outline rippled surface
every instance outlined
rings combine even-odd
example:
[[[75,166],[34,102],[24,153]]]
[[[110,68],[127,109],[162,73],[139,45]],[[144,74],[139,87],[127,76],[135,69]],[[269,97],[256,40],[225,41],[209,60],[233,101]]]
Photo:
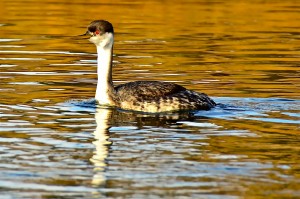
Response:
[[[183,2],[165,1],[129,2],[119,1],[98,3],[91,1],[10,1],[0,1],[1,8],[0,37],[0,193],[2,198],[94,198],[104,197],[113,198],[242,198],[246,197],[295,198],[300,195],[299,138],[300,109],[299,88],[300,39],[299,22],[299,6],[296,1],[253,1],[249,2],[225,1],[187,1]],[[93,98],[96,84],[96,67],[95,46],[75,36],[85,32],[86,25],[93,19],[108,19],[115,25],[114,84],[137,80],[161,80],[180,83],[188,88],[209,94],[219,105],[214,110],[175,114],[143,114],[94,106]],[[73,101],[80,98],[84,101]]]

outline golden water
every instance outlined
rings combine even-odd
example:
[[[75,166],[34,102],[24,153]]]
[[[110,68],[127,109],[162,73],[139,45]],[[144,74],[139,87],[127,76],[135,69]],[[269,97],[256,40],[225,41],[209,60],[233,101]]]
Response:
[[[297,1],[290,0],[284,1],[202,1],[101,1],[15,1],[1,0],[0,20],[0,191],[2,196],[8,198],[91,198],[96,197],[127,198],[297,198],[300,194],[299,138],[300,108],[299,94],[300,36],[300,8]],[[76,36],[83,33],[89,22],[96,19],[106,19],[112,22],[115,28],[114,67],[114,84],[137,80],[160,80],[179,83],[190,89],[207,93],[220,105],[211,111],[200,111],[193,114],[154,115],[140,114],[102,108],[85,107],[67,101],[73,99],[89,99],[94,96],[96,81],[96,65],[95,46]]]

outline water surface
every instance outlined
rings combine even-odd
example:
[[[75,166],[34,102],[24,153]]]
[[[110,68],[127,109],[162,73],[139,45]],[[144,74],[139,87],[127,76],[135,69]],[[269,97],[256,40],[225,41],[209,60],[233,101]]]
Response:
[[[101,3],[92,1],[13,1],[1,0],[0,46],[0,191],[3,198],[182,198],[296,198],[300,195],[299,136],[300,110],[299,88],[300,38],[299,24],[300,18],[297,1],[253,1],[249,2],[225,1],[154,1],[109,1]],[[75,36],[85,32],[86,25],[94,19],[106,19],[114,23],[115,31],[114,64],[113,68],[115,84],[138,80],[161,80],[178,83],[194,90],[209,94],[220,105],[211,111],[197,111],[192,113],[144,114],[93,106],[93,100],[96,84],[96,60],[95,47],[87,41]],[[78,104],[75,99],[84,100]]]

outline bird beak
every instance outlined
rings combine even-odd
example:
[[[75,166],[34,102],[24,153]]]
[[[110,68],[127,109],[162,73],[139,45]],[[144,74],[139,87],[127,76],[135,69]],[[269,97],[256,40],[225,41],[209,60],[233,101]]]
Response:
[[[90,35],[89,31],[85,31],[87,32],[81,35],[77,35],[80,36],[86,36]]]

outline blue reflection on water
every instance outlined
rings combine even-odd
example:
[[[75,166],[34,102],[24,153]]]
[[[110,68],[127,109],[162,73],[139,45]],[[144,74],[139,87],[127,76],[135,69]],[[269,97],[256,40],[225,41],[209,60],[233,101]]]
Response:
[[[210,111],[197,111],[194,116],[199,116],[213,118],[223,119],[228,120],[239,119],[243,119],[256,120],[265,122],[284,123],[296,124],[300,124],[299,113],[293,113],[296,112],[300,112],[300,100],[293,99],[279,98],[248,98],[226,97],[218,97],[213,99],[218,102],[218,106]],[[273,118],[272,114],[278,112],[281,118]],[[283,117],[288,115],[288,118]],[[288,112],[292,110],[294,112]]]
[[[218,104],[217,106],[209,111],[193,111],[193,115],[196,117],[202,117],[223,119],[228,120],[241,119],[254,120],[266,122],[296,124],[300,124],[300,119],[299,121],[300,113],[300,100],[283,98],[249,98],[227,97],[215,97],[214,99]],[[65,103],[60,104],[62,109],[70,111],[79,111],[94,112],[97,107],[95,99],[90,99],[86,100],[72,100]],[[278,119],[278,117],[274,118],[272,114],[277,112],[281,115]],[[161,115],[168,114],[170,113],[159,113]],[[149,115],[153,115],[153,113],[149,113]]]

